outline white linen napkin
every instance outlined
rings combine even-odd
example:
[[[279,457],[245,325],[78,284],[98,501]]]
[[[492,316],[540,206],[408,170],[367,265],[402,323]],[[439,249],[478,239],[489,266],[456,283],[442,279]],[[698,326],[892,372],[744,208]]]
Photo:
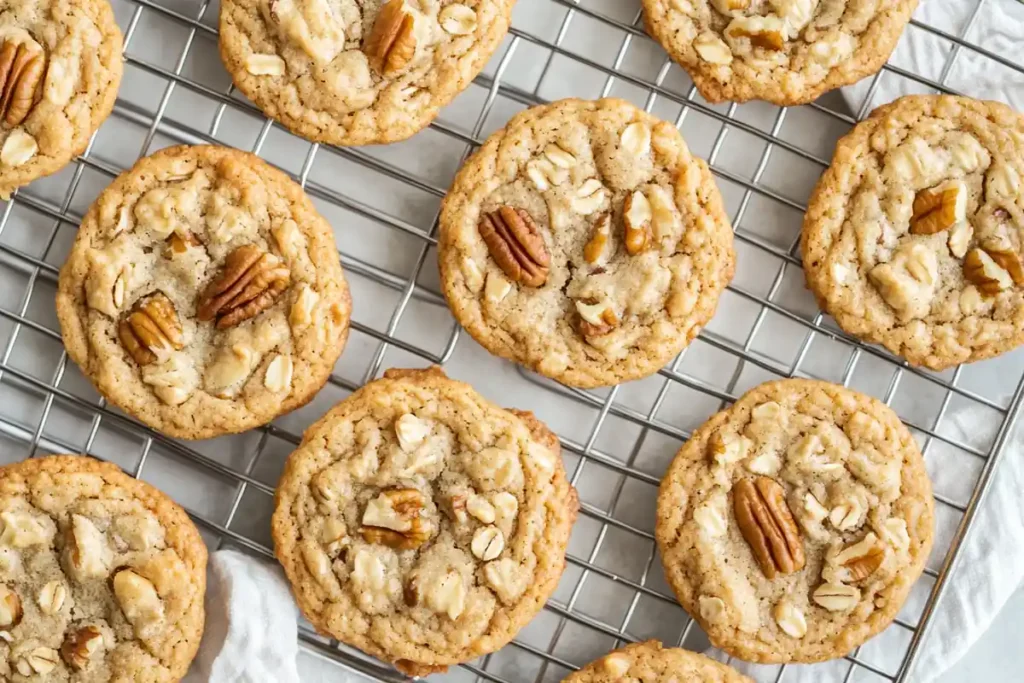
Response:
[[[208,570],[208,584],[206,598],[206,625],[201,647],[184,683],[299,683],[296,661],[297,651],[297,609],[281,568],[232,550],[221,550],[212,554]]]

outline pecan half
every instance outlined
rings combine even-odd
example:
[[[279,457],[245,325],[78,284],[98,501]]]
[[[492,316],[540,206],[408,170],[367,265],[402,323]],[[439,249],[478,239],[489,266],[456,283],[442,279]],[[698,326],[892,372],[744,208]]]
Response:
[[[773,580],[778,573],[789,574],[804,568],[805,558],[802,540],[798,528],[785,500],[784,488],[777,482],[767,477],[759,477],[754,480],[745,479],[737,482],[734,488],[734,511],[741,533],[749,545],[764,575]]]
[[[910,233],[917,235],[928,235],[949,229],[966,218],[967,188],[962,181],[951,181],[935,187],[919,191],[915,197],[912,207],[913,213],[910,225]]]
[[[550,257],[539,230],[529,213],[523,209],[504,206],[484,215],[479,224],[478,229],[491,255],[509,278],[528,286],[539,287],[545,283],[549,272]]]
[[[15,127],[24,121],[34,105],[42,82],[46,58],[40,47],[7,39],[0,49],[0,111],[6,124],[11,127]]]
[[[183,330],[173,303],[160,291],[148,297],[138,301],[128,317],[120,322],[118,329],[118,336],[123,346],[139,365],[145,365],[155,362],[160,354],[182,349],[184,345]]]
[[[414,32],[414,16],[405,9],[404,0],[390,0],[381,7],[370,33],[363,46],[363,50],[367,56],[372,67],[384,76],[392,76],[401,70],[414,57],[416,46],[416,38]]]
[[[280,260],[253,244],[239,246],[227,256],[221,274],[209,284],[198,301],[197,316],[200,321],[216,320],[216,327],[220,329],[228,328],[252,318],[272,305],[279,295],[285,291],[290,283],[290,271]]]
[[[369,543],[380,544],[397,549],[412,549],[421,545],[430,538],[432,530],[429,521],[420,516],[426,503],[423,494],[415,488],[384,490],[379,496],[368,503],[362,517],[362,525],[359,531],[365,541]]]

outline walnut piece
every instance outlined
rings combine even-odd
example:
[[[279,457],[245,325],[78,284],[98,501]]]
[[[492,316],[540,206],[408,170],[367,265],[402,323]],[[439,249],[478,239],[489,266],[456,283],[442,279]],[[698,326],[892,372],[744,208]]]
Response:
[[[104,644],[104,639],[102,633],[96,626],[88,625],[76,631],[68,633],[60,649],[61,656],[72,670],[79,671],[87,667],[91,659],[100,651]]]
[[[118,328],[118,336],[122,344],[132,358],[140,365],[146,365],[166,356],[172,350],[181,350],[184,346],[183,330],[173,303],[161,291],[138,301],[129,316],[120,322]]]
[[[868,533],[863,540],[845,549],[836,556],[835,561],[840,567],[836,576],[846,583],[856,583],[864,580],[874,573],[881,565],[885,558],[885,548],[873,533]]]
[[[21,601],[17,593],[6,585],[0,584],[0,628],[10,628],[16,626],[20,622],[23,613]]]
[[[584,247],[584,258],[588,264],[595,265],[600,264],[607,254],[607,248],[610,236],[611,216],[606,213],[601,216],[595,224],[593,233],[590,239]]]
[[[0,111],[7,126],[16,127],[24,121],[37,101],[45,70],[46,56],[41,46],[34,42],[20,42],[7,38],[0,50]]]
[[[366,54],[372,67],[385,77],[390,77],[401,71],[412,59],[416,51],[415,18],[406,9],[404,0],[390,0],[381,7],[370,33],[363,46],[363,50]]]
[[[202,321],[216,320],[216,328],[221,329],[229,328],[254,317],[272,305],[279,295],[285,291],[290,283],[290,271],[280,260],[253,244],[239,246],[227,256],[222,272],[207,287],[200,298],[197,308],[197,318]]]
[[[380,544],[397,549],[410,549],[418,547],[430,538],[432,531],[429,521],[421,516],[426,501],[422,493],[415,488],[385,490],[375,499],[368,502],[362,518],[362,527],[358,530],[367,543]]]
[[[592,303],[584,301],[576,301],[575,305],[580,317],[580,331],[584,338],[589,339],[606,335],[619,325],[621,321],[609,303]]]
[[[744,38],[749,39],[751,46],[771,50],[784,50],[786,40],[785,25],[778,17],[768,16],[766,17],[738,17],[732,20],[725,30],[725,35],[731,39]]]
[[[996,262],[989,253],[982,249],[974,248],[967,253],[963,265],[963,274],[966,279],[976,285],[978,290],[984,295],[993,296],[1004,290],[1013,287],[1013,279],[1008,271]]]
[[[545,283],[549,272],[550,257],[539,230],[529,213],[525,210],[502,205],[499,209],[483,215],[478,227],[481,236],[488,248],[490,254],[509,278],[526,286],[539,287]]]
[[[913,211],[909,233],[917,235],[930,235],[950,228],[966,219],[967,189],[963,181],[950,181],[932,188],[918,191],[913,203]]]
[[[759,477],[754,480],[744,479],[737,482],[734,488],[734,511],[741,533],[749,545],[764,575],[769,579],[774,579],[778,573],[787,574],[801,570],[805,563],[803,544],[798,527],[786,502],[784,489],[778,482],[766,477]]]
[[[639,254],[647,248],[651,241],[651,233],[652,211],[650,203],[647,198],[642,192],[636,191],[626,197],[623,208],[624,236],[624,242],[627,253],[631,255]]]
[[[191,248],[199,247],[203,243],[191,232],[187,230],[176,230],[170,235],[166,241],[167,247],[164,256],[171,257],[176,254],[183,254]]]

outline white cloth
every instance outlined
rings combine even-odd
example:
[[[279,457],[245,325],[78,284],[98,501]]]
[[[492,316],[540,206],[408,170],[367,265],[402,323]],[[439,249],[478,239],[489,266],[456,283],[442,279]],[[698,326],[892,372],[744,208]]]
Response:
[[[184,683],[299,683],[296,661],[297,653],[297,609],[286,581],[280,568],[232,550],[221,550],[212,555],[208,572],[205,633],[196,659]]]

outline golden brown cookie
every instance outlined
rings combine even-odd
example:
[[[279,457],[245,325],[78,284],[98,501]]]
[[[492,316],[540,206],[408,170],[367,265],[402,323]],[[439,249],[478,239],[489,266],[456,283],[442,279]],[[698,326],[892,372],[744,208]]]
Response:
[[[0,8],[0,197],[7,199],[13,190],[37,178],[57,172],[85,149],[90,138],[112,110],[123,71],[122,38],[108,0],[7,0]]]
[[[486,63],[507,32],[514,0],[331,0],[222,0],[220,14],[220,48],[222,59],[236,86],[268,115],[307,139],[340,145],[360,145],[404,140],[427,126],[456,95],[465,89]]]
[[[347,338],[351,303],[330,227],[295,182],[254,155],[219,146],[168,147],[138,162],[103,191],[88,211],[58,282],[57,311],[67,352],[107,399],[150,426],[174,437],[197,439],[244,431],[307,403],[326,382]]]
[[[643,0],[646,30],[666,49],[670,56],[688,72],[703,97],[710,102],[764,100],[781,105],[808,104],[827,91],[853,83],[880,70],[890,56],[919,0],[692,0]]]
[[[456,319],[488,350],[569,385],[586,387],[610,385],[651,375],[687,346],[713,314],[734,267],[731,229],[708,165],[691,155],[676,128],[619,99],[588,101],[569,99],[523,111],[490,137],[462,168],[442,204],[438,253],[443,292]]]
[[[703,655],[678,648],[664,648],[660,642],[652,640],[626,646],[602,657],[563,679],[563,683],[662,683],[753,683],[752,679],[742,675],[730,667]]]
[[[183,677],[198,647],[203,633],[207,551],[201,537],[183,509],[150,485],[128,476],[115,466],[82,456],[51,456],[37,458],[0,468],[0,677],[15,682],[133,683],[139,681],[178,681]]]
[[[564,570],[566,546],[578,506],[576,492],[566,481],[557,438],[530,413],[502,409],[485,400],[468,385],[449,379],[437,367],[427,370],[390,370],[343,401],[307,430],[299,448],[290,455],[278,486],[272,526],[275,548],[304,616],[320,631],[391,663],[408,675],[425,675],[500,649],[542,608]]]
[[[891,409],[873,398],[828,382],[794,379],[766,383],[754,389],[700,427],[678,453],[662,481],[658,500],[656,534],[668,580],[684,608],[701,624],[715,646],[743,660],[766,663],[813,662],[842,657],[892,622],[922,571],[932,545],[934,516],[931,488],[920,452],[911,434]]]
[[[1024,343],[1024,194],[1020,185],[1024,172],[1024,117],[1002,104],[949,96],[907,96],[877,110],[839,142],[834,159],[813,193],[804,222],[802,248],[807,281],[822,307],[849,333],[884,346],[914,364],[937,370],[994,356]]]

